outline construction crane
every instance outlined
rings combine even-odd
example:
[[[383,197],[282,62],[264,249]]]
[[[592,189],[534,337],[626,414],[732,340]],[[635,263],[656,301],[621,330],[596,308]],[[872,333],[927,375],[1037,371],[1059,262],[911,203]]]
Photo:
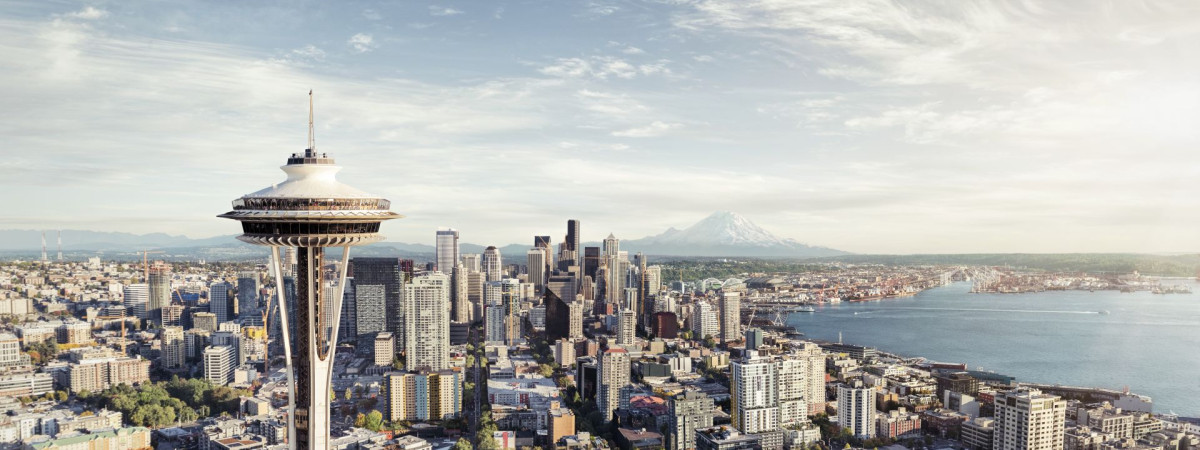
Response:
[[[126,356],[126,346],[127,342],[126,335],[126,323],[129,316],[121,316],[106,315],[102,316],[96,316],[96,319],[101,320],[108,320],[119,319],[121,322],[121,350],[122,356]]]
[[[141,250],[137,252],[143,254],[144,275],[144,279],[147,283],[149,282],[148,275],[149,270],[148,261],[148,254],[159,253],[165,253],[165,251],[157,250]]]

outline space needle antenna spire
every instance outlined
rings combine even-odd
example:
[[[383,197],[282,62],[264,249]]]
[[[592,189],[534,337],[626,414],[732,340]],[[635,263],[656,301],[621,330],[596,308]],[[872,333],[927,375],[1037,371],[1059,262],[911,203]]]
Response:
[[[310,88],[309,97],[309,109],[308,132],[308,149],[314,153],[315,153],[315,143],[313,101],[313,92]]]

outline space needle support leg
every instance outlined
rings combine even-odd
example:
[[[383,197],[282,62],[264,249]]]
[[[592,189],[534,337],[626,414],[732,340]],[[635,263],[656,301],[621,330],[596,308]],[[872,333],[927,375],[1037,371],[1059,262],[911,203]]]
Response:
[[[284,289],[280,251],[278,246],[271,246],[271,253],[272,266],[275,274],[277,298],[280,315],[280,324],[282,332],[284,353],[285,353],[286,380],[288,388],[288,404],[287,408],[288,420],[288,449],[295,450],[297,445],[296,436],[295,415],[296,385],[293,372],[291,346],[287,310],[286,296]]]
[[[349,261],[350,246],[342,246],[342,263],[340,267],[338,289],[338,293],[334,299],[334,306],[332,309],[332,325],[329,357],[334,359],[340,325],[340,320],[344,298],[347,274],[350,260]],[[332,386],[333,365],[331,363],[329,370],[326,374],[329,386]]]

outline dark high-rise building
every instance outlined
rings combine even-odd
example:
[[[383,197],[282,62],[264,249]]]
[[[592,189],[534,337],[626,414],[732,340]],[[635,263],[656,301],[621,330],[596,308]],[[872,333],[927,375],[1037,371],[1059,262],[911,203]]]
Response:
[[[600,247],[585,247],[583,258],[583,274],[590,277],[594,280],[596,280],[596,273],[601,264],[601,258]]]
[[[327,155],[316,151],[313,134],[311,97],[310,91],[309,146],[302,154],[291,154],[282,170],[289,176],[285,181],[233,200],[233,210],[219,216],[240,221],[243,233],[238,239],[248,243],[271,247],[271,267],[278,284],[282,284],[281,246],[297,248],[296,281],[296,315],[287,318],[297,324],[297,333],[289,335],[286,344],[292,348],[288,368],[289,405],[288,436],[292,449],[328,449],[331,438],[330,396],[332,372],[336,345],[327,333],[338,321],[341,311],[326,304],[332,299],[341,300],[341,290],[330,296],[324,291],[331,286],[323,281],[324,252],[327,247],[342,247],[343,261],[349,257],[350,247],[382,240],[378,230],[382,221],[401,217],[390,211],[389,200],[368,194],[336,181],[335,175],[340,168]],[[340,264],[339,278],[345,280],[347,264]],[[364,274],[361,264],[356,271],[360,277]]]
[[[596,358],[591,356],[577,358],[576,367],[576,382],[580,397],[584,399],[595,399],[598,392],[598,388],[597,384],[599,380],[598,362]]]
[[[979,384],[979,380],[964,372],[956,372],[935,376],[937,387],[937,398],[944,401],[946,391],[951,391],[963,394],[974,395],[978,394]]]
[[[353,258],[355,273],[354,282],[356,329],[360,349],[365,350],[373,345],[375,333],[388,332],[403,335],[403,309],[401,303],[401,290],[404,283],[404,266],[407,261],[411,268],[411,260],[381,257]]]
[[[567,250],[577,252],[581,250],[580,246],[581,244],[580,221],[574,219],[570,219],[567,224],[568,229],[566,239]]]
[[[551,290],[547,290],[543,296],[546,309],[546,328],[547,342],[555,342],[560,339],[569,338],[570,336],[571,309],[565,300]]]
[[[550,249],[551,245],[550,236],[534,236],[534,248],[541,248]]]
[[[411,281],[414,275],[414,261],[410,259],[399,259],[399,268],[401,273],[404,274],[404,282],[406,283]]]
[[[653,314],[653,319],[651,323],[652,327],[652,331],[655,336],[662,339],[674,339],[678,338],[678,320],[675,313],[665,311]]]

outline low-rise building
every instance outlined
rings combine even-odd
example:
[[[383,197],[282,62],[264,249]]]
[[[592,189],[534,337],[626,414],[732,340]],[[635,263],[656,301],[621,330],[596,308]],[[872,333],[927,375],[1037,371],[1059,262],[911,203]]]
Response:
[[[881,437],[894,438],[920,432],[921,428],[921,420],[919,414],[906,411],[903,407],[889,412],[880,414],[877,418],[876,430],[876,435]]]

